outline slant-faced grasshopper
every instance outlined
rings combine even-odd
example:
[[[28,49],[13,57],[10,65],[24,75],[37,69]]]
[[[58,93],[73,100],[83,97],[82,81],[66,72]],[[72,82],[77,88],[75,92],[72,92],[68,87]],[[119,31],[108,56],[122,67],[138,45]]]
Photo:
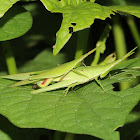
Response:
[[[134,51],[137,47],[135,48],[129,52],[122,58],[113,62],[104,65],[90,66],[81,66],[74,69],[74,67],[86,57],[90,54],[89,53],[85,54],[82,58],[81,57],[78,61],[76,60],[70,62],[59,66],[55,68],[48,70],[45,71],[40,74],[34,75],[35,72],[30,74],[30,76],[28,72],[26,78],[27,79],[22,79],[23,81],[15,83],[12,87],[22,85],[39,82],[37,83],[41,88],[42,89],[35,90],[30,93],[35,94],[47,91],[55,90],[61,88],[67,87],[65,91],[66,94],[70,88],[75,86],[81,84],[88,82],[92,80],[96,80],[96,81],[102,88],[105,91],[103,87],[99,81],[98,78],[103,78],[110,72],[113,67],[128,57],[134,53]],[[13,79],[17,79],[13,77],[9,76],[4,76],[3,78]],[[57,83],[53,83],[52,85],[49,85],[52,81]],[[64,70],[65,71],[61,72],[63,67],[64,67]],[[54,71],[57,69],[58,69],[58,73]],[[69,65],[73,62],[75,62],[71,65]],[[65,68],[66,65],[67,68]],[[18,75],[17,73],[16,75]],[[91,54],[91,51],[90,52]]]
[[[82,61],[88,56],[93,53],[97,48],[98,50],[98,47],[97,47],[93,49],[79,58],[77,59],[66,63],[58,66],[51,69],[40,71],[34,72],[22,73],[10,75],[2,76],[2,78],[5,78],[15,80],[20,80],[20,82],[18,82],[10,86],[12,87],[24,85],[38,82],[38,84],[40,87],[44,87],[50,84],[53,79],[61,76],[60,82],[73,68],[74,68]],[[44,79],[45,79],[47,80],[44,81]],[[43,82],[40,81],[42,81],[43,79]]]

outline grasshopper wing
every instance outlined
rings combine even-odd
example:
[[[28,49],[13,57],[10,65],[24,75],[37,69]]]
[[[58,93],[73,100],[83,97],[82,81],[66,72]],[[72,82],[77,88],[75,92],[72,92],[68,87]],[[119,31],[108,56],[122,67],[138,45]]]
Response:
[[[51,78],[58,77],[64,75],[64,76],[68,73],[74,68],[78,65],[77,64],[87,57],[89,55],[93,53],[97,48],[95,48],[93,49],[81,57],[77,59],[66,63],[58,66],[54,68],[50,69],[45,72],[34,76],[29,79],[31,80],[40,79]]]

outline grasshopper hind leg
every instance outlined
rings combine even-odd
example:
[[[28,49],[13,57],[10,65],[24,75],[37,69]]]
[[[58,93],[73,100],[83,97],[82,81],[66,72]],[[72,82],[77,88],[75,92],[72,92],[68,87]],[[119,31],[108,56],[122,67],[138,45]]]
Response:
[[[64,91],[64,96],[66,96],[70,88],[74,88],[76,85],[80,85],[79,84],[77,81],[76,83],[70,84]]]
[[[102,88],[105,93],[107,93],[100,81],[96,78],[95,79],[95,80],[100,87]]]

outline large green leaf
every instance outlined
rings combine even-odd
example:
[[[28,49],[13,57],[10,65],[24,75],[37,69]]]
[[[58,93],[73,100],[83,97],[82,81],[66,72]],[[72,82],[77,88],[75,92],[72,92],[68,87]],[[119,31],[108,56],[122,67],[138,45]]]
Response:
[[[29,12],[28,12],[23,8],[20,6],[16,6],[16,5],[12,7],[0,20],[0,41],[10,40],[18,37],[24,34],[31,28],[32,24],[32,18]]]
[[[41,0],[45,6],[46,8],[52,12],[58,12],[63,14],[63,19],[60,30],[59,30],[56,35],[57,37],[55,46],[54,44],[54,48],[53,52],[55,56],[59,51],[60,51],[70,38],[71,37],[73,32],[87,28],[89,28],[93,23],[96,18],[99,19],[105,20],[108,16],[109,18],[111,13],[112,15],[113,13],[110,8],[105,7],[100,5],[96,3],[90,2],[86,2],[80,1],[79,4],[76,0],[72,0],[72,1],[68,3],[66,0],[66,2],[62,1],[62,3],[60,0],[60,2],[56,0],[48,1],[50,0]],[[64,5],[63,3],[64,2]]]
[[[49,11],[54,12],[62,13],[63,15],[63,19],[60,30],[57,32],[56,37],[56,42],[54,46],[52,47],[54,48],[53,52],[55,56],[64,46],[70,38],[71,37],[73,32],[87,28],[89,28],[93,23],[96,18],[104,20],[112,14],[113,14],[113,10],[115,12],[120,11],[124,12],[140,17],[140,7],[136,6],[113,6],[105,7],[93,2],[89,2],[73,0],[69,1],[69,0],[62,1],[54,0],[41,0],[42,2]]]
[[[62,131],[83,134],[87,134],[95,136],[104,139],[111,140],[115,139],[115,140],[119,139],[118,133],[114,131],[119,127],[124,125],[126,118],[128,114],[138,102],[140,98],[139,89],[140,91],[140,85],[129,89],[118,92],[112,91],[113,87],[111,84],[116,82],[132,80],[133,76],[138,76],[140,73],[137,69],[130,71],[130,65],[133,64],[133,68],[135,66],[139,66],[137,62],[134,66],[134,62],[129,65],[129,71],[126,71],[119,74],[116,74],[110,78],[107,78],[101,81],[104,87],[108,94],[104,94],[103,90],[98,86],[96,82],[92,82],[81,86],[77,86],[74,90],[70,91],[66,97],[63,97],[63,90],[58,90],[50,92],[43,93],[35,95],[31,95],[30,92],[32,90],[30,86],[26,86],[11,88],[8,86],[14,83],[14,81],[2,79],[0,79],[0,113],[8,118],[11,122],[20,127],[24,127],[28,128],[35,127],[43,128],[54,129]],[[124,76],[130,73],[134,75],[129,77]]]
[[[0,17],[2,17],[9,8],[13,6],[12,5],[18,1],[20,0],[0,0]]]

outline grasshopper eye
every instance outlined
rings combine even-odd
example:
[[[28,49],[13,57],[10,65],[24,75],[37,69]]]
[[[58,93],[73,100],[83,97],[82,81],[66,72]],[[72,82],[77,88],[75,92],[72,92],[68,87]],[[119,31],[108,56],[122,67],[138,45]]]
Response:
[[[36,84],[32,86],[33,87],[31,88],[36,90],[41,88]]]

